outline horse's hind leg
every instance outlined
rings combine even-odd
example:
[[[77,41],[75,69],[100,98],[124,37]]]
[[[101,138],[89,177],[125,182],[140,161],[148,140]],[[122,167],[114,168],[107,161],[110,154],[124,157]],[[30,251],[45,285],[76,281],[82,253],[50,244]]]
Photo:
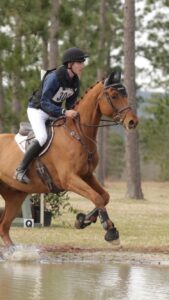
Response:
[[[5,245],[8,246],[13,245],[13,243],[10,237],[10,235],[9,233],[12,222],[16,217],[26,196],[27,194],[23,192],[18,192],[20,191],[13,190],[8,187],[7,188],[3,188],[1,191],[1,194],[5,201],[5,209],[1,219],[0,226],[0,235]]]

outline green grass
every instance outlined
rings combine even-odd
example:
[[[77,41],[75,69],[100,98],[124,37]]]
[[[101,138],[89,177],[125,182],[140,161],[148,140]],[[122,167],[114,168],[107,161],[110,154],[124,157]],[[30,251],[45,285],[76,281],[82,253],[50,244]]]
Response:
[[[126,188],[125,183],[119,182],[107,182],[105,187],[109,192],[111,196],[111,200],[107,207],[109,215],[120,233],[121,250],[140,251],[167,251],[169,248],[169,183],[159,183],[151,182],[143,183],[142,186],[145,200],[131,200],[124,199],[125,190]],[[62,247],[67,246],[85,248],[95,248],[112,249],[112,245],[108,243],[104,240],[104,236],[105,232],[100,224],[99,219],[98,222],[82,230],[78,230],[74,228],[75,214],[68,212],[64,212],[62,215],[54,219],[51,227],[27,229],[29,228],[11,227],[11,236],[14,242],[35,245],[54,245]],[[84,213],[88,212],[94,208],[90,201],[70,192],[70,201],[73,207]]]

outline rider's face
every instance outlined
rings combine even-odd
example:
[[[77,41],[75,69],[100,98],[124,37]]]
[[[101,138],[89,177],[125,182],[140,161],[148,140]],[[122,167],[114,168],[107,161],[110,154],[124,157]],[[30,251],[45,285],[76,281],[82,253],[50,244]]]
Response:
[[[72,68],[73,72],[79,76],[80,76],[84,68],[84,62],[75,62],[72,64]]]

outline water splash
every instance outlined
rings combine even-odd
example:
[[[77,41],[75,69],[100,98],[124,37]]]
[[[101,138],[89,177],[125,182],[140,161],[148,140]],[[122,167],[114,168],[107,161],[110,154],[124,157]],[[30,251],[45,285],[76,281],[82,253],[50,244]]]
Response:
[[[15,245],[4,249],[2,252],[2,256],[4,260],[13,261],[30,261],[39,260],[40,258],[40,249],[35,246],[25,245]]]

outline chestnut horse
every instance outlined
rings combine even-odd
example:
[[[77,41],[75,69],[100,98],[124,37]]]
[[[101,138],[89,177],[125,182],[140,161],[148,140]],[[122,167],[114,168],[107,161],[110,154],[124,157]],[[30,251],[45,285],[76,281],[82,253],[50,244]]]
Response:
[[[116,72],[112,72],[106,80],[98,82],[89,89],[76,105],[75,108],[78,112],[79,117],[76,121],[69,118],[66,118],[64,126],[54,127],[54,135],[53,140],[47,152],[42,155],[40,159],[47,168],[55,186],[61,190],[74,192],[92,201],[95,208],[88,215],[78,214],[76,221],[76,228],[83,228],[95,221],[99,217],[105,231],[106,229],[105,240],[110,241],[119,239],[119,234],[113,223],[110,219],[105,207],[109,201],[109,195],[99,183],[93,174],[98,162],[98,155],[96,147],[96,139],[97,131],[102,114],[114,120],[115,119],[127,129],[135,128],[138,122],[137,117],[128,104],[128,100],[125,87],[120,82],[120,75]],[[22,159],[23,155],[14,138],[15,134],[0,134],[0,193],[5,201],[5,208],[0,220],[0,235],[5,245],[9,246],[13,244],[9,233],[12,221],[14,220],[18,213],[24,200],[28,194],[35,193],[49,193],[48,186],[41,180],[36,171],[35,161],[34,160],[28,172],[31,179],[31,184],[24,184],[13,179],[14,172],[19,163]]]

